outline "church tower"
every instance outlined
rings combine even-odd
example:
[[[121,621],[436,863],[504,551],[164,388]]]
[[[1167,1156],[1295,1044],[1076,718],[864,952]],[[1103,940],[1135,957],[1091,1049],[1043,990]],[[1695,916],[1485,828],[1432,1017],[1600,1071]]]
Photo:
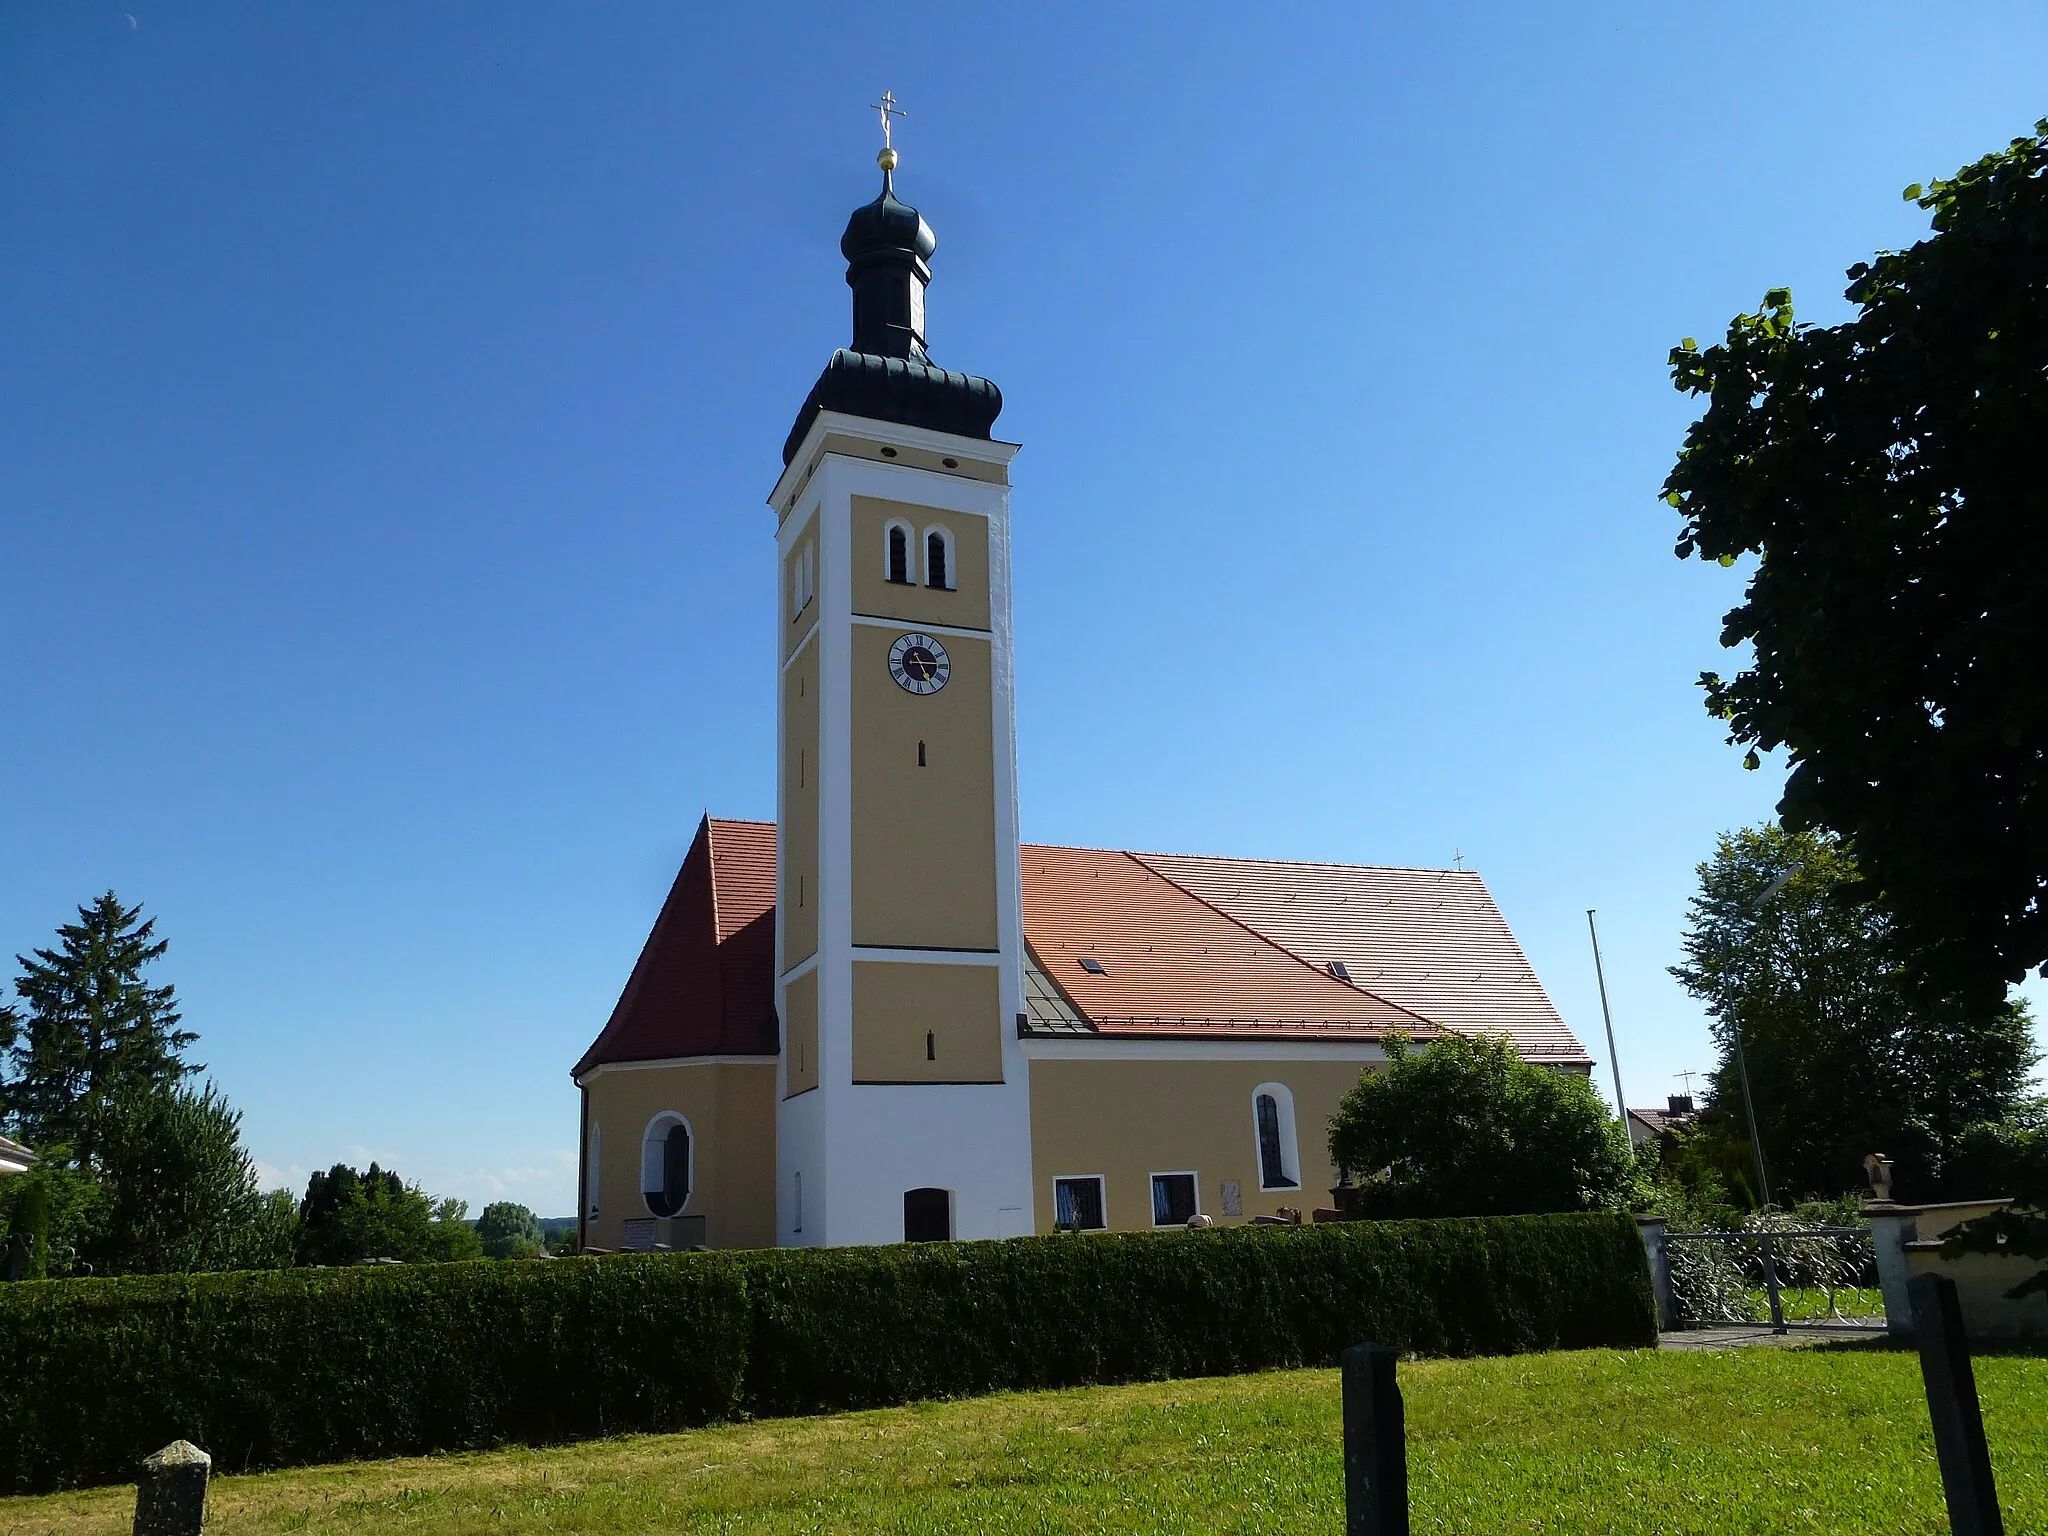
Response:
[[[881,196],[853,212],[841,244],[853,301],[852,348],[835,351],[797,416],[770,501],[779,522],[776,1002],[781,1031],[777,1092],[777,1238],[784,1245],[836,1245],[1021,1235],[1033,1230],[1027,1069],[1017,1023],[1024,1008],[1011,651],[1007,470],[1016,446],[990,440],[1002,397],[990,381],[937,368],[926,353],[925,293],[936,243],[929,225],[893,193],[896,152],[883,149]]]

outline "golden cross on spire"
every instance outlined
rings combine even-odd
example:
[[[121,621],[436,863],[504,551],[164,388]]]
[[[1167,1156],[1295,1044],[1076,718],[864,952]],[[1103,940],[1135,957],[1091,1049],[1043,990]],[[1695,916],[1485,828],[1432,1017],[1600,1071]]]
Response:
[[[907,111],[897,106],[892,91],[886,89],[879,102],[870,104],[871,109],[879,111],[884,140],[884,150],[892,148],[892,117],[907,116]]]

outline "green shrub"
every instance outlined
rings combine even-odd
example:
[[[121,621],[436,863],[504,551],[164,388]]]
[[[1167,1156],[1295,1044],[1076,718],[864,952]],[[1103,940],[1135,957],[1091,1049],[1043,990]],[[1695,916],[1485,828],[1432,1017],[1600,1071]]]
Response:
[[[223,1471],[679,1428],[731,1415],[742,1378],[746,1320],[744,1287],[730,1265],[635,1256],[602,1263],[474,1263],[56,1281],[0,1287],[0,1492],[129,1479],[140,1457],[179,1437],[205,1446]]]
[[[1343,1346],[1370,1337],[1419,1354],[1477,1354],[1654,1342],[1654,1308],[1641,1244],[1628,1217],[1594,1214],[1035,1238],[993,1242],[56,1282],[0,1287],[0,1491],[127,1479],[139,1457],[180,1436],[205,1446],[224,1470],[677,1428],[723,1416],[814,1412],[987,1392],[1333,1363]]]

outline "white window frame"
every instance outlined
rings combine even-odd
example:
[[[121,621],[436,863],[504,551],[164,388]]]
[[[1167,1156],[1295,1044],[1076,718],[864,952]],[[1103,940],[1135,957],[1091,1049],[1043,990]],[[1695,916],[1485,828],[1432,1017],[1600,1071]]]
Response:
[[[921,548],[915,528],[907,520],[892,517],[884,525],[881,553],[884,584],[896,585],[891,574],[890,535],[893,530],[901,530],[905,538],[906,556],[904,585],[915,585],[919,583],[922,566]]]
[[[919,566],[924,585],[935,590],[954,591],[958,586],[957,542],[950,528],[940,524],[932,524],[925,529],[918,546]],[[936,586],[931,580],[929,561],[930,540],[935,535],[940,538],[945,549],[946,582]]]
[[[1084,1227],[1077,1229],[1082,1232],[1108,1231],[1109,1227],[1106,1194],[1106,1177],[1099,1174],[1080,1175],[1055,1175],[1052,1180],[1052,1200],[1055,1232],[1065,1232],[1071,1229],[1060,1226],[1058,1218],[1060,1185],[1064,1183],[1080,1183],[1093,1182],[1098,1188],[1098,1203],[1102,1216],[1102,1225],[1094,1228]]]
[[[659,1216],[649,1201],[650,1160],[665,1157],[666,1136],[667,1130],[679,1124],[686,1131],[689,1141],[686,1175],[689,1187],[684,1202],[668,1216],[677,1218],[689,1211],[698,1194],[695,1167],[698,1138],[688,1118],[679,1111],[664,1110],[651,1117],[643,1133],[641,1144],[640,1192],[643,1206],[651,1216]],[[659,1127],[662,1138],[657,1142],[654,1136]],[[666,1171],[657,1164],[656,1173]]]
[[[1259,1189],[1263,1192],[1301,1190],[1302,1178],[1295,1114],[1291,1092],[1285,1084],[1270,1081],[1253,1089],[1251,1101],[1254,1161],[1258,1171]],[[1291,1176],[1292,1182],[1273,1184],[1267,1182],[1258,1121],[1258,1100],[1263,1096],[1271,1096],[1275,1103],[1282,1173]]]
[[[1186,1219],[1179,1221],[1160,1222],[1157,1218],[1156,1190],[1153,1182],[1161,1178],[1186,1177],[1192,1181],[1194,1200],[1194,1209],[1191,1215],[1202,1215],[1201,1183],[1197,1171],[1191,1169],[1153,1171],[1148,1175],[1147,1192],[1148,1207],[1151,1214],[1151,1224],[1154,1228],[1172,1230],[1186,1227]]]

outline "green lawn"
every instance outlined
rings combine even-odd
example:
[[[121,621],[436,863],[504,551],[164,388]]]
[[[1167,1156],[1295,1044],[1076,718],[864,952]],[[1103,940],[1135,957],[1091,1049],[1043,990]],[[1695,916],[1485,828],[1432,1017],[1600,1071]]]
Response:
[[[210,1536],[279,1532],[477,1533],[806,1532],[1325,1532],[1342,1532],[1337,1379],[1332,1371],[1306,1371],[982,1399],[532,1450],[339,1466],[216,1480]],[[1946,1530],[1915,1356],[1879,1350],[1750,1348],[1721,1352],[1590,1352],[1403,1365],[1415,1530],[1451,1533],[1715,1533],[1932,1533]],[[1976,1362],[2010,1534],[2048,1536],[2048,1358],[2003,1356]],[[0,1534],[127,1532],[133,1492],[122,1488],[0,1502]]]

